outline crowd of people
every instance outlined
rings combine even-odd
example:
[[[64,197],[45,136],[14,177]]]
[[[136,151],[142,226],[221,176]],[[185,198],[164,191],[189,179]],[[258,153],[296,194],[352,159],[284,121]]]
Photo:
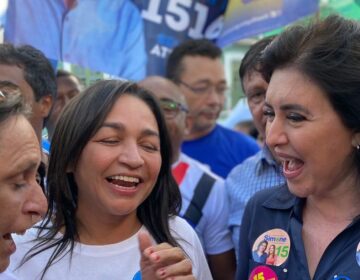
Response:
[[[275,37],[264,38],[251,46],[239,66],[239,77],[261,144],[249,135],[223,127],[218,121],[226,99],[227,89],[220,48],[206,39],[187,40],[174,48],[167,62],[166,77],[150,76],[138,82],[122,81],[113,79],[98,81],[86,88],[73,73],[62,70],[56,72],[44,54],[31,45],[0,44],[0,279],[18,280],[45,279],[130,279],[268,280],[272,279],[313,280],[333,279],[337,280],[360,279],[360,91],[360,23],[334,15],[307,25],[290,27]]]

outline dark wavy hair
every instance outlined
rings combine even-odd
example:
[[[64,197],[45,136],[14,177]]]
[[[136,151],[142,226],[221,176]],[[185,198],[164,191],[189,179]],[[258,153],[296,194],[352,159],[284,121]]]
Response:
[[[320,21],[311,24],[307,26],[294,26],[284,31],[267,46],[261,58],[261,71],[265,79],[269,82],[274,71],[281,68],[292,67],[309,77],[323,89],[332,106],[339,116],[345,126],[356,133],[360,133],[360,22],[345,19],[337,15],[332,15]],[[360,151],[354,151],[354,163],[357,167],[358,171],[358,175],[360,175]]]
[[[22,69],[23,71],[25,81],[28,83],[33,91],[35,100],[37,103],[42,98],[46,96],[51,96],[53,101],[55,100],[57,94],[55,72],[50,62],[41,51],[29,45],[15,46],[9,43],[0,44],[0,64],[12,66],[16,66]],[[48,120],[48,115],[44,120],[44,127]]]
[[[241,83],[242,88],[244,92],[244,89],[243,80],[246,74],[249,73],[256,71],[259,71],[260,63],[260,58],[263,51],[272,41],[275,37],[274,36],[270,36],[262,39],[250,46],[249,50],[248,50],[243,58],[239,68],[239,76]]]
[[[24,73],[24,77],[27,83],[29,84],[33,91],[35,96],[35,100],[38,101],[43,97],[50,94],[55,101],[56,93],[56,85],[55,72],[50,62],[41,51],[29,45],[15,46],[6,42],[5,44],[0,44],[0,64],[9,65],[14,65],[22,69]]]
[[[137,215],[139,219],[158,243],[167,242],[175,247],[179,245],[170,233],[168,221],[170,216],[178,214],[181,204],[181,198],[179,189],[171,174],[171,146],[164,118],[157,102],[148,91],[133,83],[115,80],[104,80],[96,83],[72,99],[66,107],[59,119],[55,129],[51,147],[47,183],[47,191],[49,208],[45,218],[39,229],[38,242],[26,255],[22,262],[22,264],[32,257],[53,247],[54,251],[47,263],[42,274],[42,279],[51,265],[68,253],[72,254],[75,242],[78,238],[78,231],[76,216],[78,189],[72,173],[67,172],[69,166],[76,166],[82,152],[89,140],[94,136],[101,126],[118,98],[124,95],[130,95],[140,99],[148,106],[154,115],[159,129],[162,164],[156,183],[151,193],[137,209]],[[55,237],[61,228],[65,230],[61,238]],[[70,245],[70,249],[65,250]]]

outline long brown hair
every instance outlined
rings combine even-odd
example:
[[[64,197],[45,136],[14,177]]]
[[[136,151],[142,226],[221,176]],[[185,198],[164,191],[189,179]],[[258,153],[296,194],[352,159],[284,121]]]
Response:
[[[57,123],[52,140],[47,182],[47,191],[49,207],[46,217],[39,229],[38,242],[26,255],[22,263],[42,252],[54,247],[54,251],[47,263],[42,274],[42,279],[51,265],[68,253],[72,254],[75,242],[78,238],[78,229],[76,219],[77,199],[78,189],[72,173],[67,172],[68,166],[75,166],[80,157],[83,149],[89,140],[99,129],[118,98],[126,93],[138,98],[146,104],[154,114],[159,129],[162,163],[157,181],[151,193],[137,209],[137,215],[139,219],[158,243],[166,242],[174,246],[179,246],[170,233],[168,221],[169,217],[177,214],[181,206],[181,197],[179,189],[171,173],[171,146],[164,119],[161,110],[156,101],[146,90],[133,83],[114,80],[107,80],[98,82],[73,98],[65,108]],[[65,230],[61,238],[55,237],[61,228]]]

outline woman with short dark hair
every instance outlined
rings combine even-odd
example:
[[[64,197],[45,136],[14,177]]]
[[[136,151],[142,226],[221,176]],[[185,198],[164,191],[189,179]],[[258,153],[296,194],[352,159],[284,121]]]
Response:
[[[261,70],[269,84],[263,113],[267,116],[266,135],[266,142],[274,154],[282,163],[283,173],[287,181],[287,185],[257,193],[248,203],[242,224],[237,279],[294,279],[298,280],[349,279],[360,279],[360,267],[356,259],[356,252],[360,242],[360,80],[360,23],[336,16],[332,16],[306,27],[296,26],[283,32],[265,49],[261,61]],[[264,265],[251,258],[251,248],[259,238],[269,240],[269,246],[276,245],[277,262],[272,265]]]

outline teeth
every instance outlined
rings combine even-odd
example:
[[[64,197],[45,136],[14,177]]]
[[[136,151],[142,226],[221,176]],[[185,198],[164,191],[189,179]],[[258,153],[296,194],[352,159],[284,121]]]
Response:
[[[111,176],[110,178],[114,180],[118,180],[130,182],[134,183],[138,183],[140,182],[139,178],[132,177],[126,176]]]
[[[283,162],[283,166],[287,169],[291,171],[293,171],[297,169],[304,163],[299,160],[294,159],[290,160],[286,160]]]
[[[288,168],[289,170],[293,170],[296,166],[295,162],[293,161],[288,161]]]
[[[4,235],[5,236],[9,236],[13,234],[20,235],[24,235],[26,233],[26,229],[24,230],[17,231],[11,232],[10,232]]]
[[[24,235],[26,231],[25,229],[24,231],[14,232],[12,234],[20,235]]]

